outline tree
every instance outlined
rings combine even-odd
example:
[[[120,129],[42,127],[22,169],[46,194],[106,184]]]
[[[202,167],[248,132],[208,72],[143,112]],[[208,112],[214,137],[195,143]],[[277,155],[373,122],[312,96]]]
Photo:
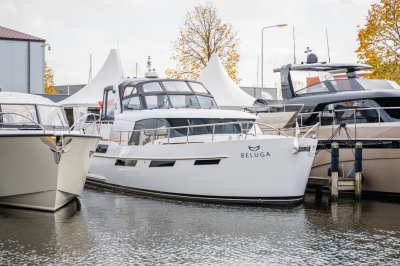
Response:
[[[238,79],[237,64],[240,59],[237,49],[239,39],[236,32],[234,32],[231,25],[222,22],[218,15],[217,9],[209,2],[204,5],[196,6],[193,11],[187,13],[185,19],[184,28],[180,28],[180,36],[176,41],[172,43],[174,52],[171,58],[173,60],[178,61],[177,69],[166,69],[166,75],[173,78],[188,79],[194,80],[198,78],[199,74],[203,70],[213,53],[217,53],[223,65],[232,79],[237,83],[242,79]]]
[[[54,82],[54,77],[53,70],[49,67],[48,66],[46,61],[44,67],[45,68],[44,73],[44,84],[45,94],[55,94],[57,93],[55,89],[54,88],[55,83]]]
[[[367,78],[389,79],[400,83],[400,4],[400,0],[381,0],[381,2],[376,4],[372,4],[371,8],[368,12],[366,27],[360,29],[358,33],[359,48],[355,51],[358,53],[358,57],[361,63],[365,63],[374,67],[373,72],[366,74]]]

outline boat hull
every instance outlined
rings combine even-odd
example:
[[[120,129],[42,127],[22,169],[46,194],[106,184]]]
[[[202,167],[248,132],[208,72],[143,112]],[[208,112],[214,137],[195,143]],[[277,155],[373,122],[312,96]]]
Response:
[[[142,194],[172,198],[220,202],[249,203],[290,203],[302,201],[317,143],[315,139],[300,139],[300,146],[310,146],[310,150],[293,154],[294,138],[279,137],[267,138],[258,137],[251,140],[247,139],[181,144],[133,146],[123,146],[110,142],[99,142],[103,152],[96,152],[93,158],[88,177],[89,184]]]
[[[86,175],[90,165],[91,156],[96,147],[100,137],[96,136],[83,135],[63,134],[64,145],[63,152],[56,152],[57,148],[55,141],[56,136],[52,134],[43,134],[26,133],[22,134],[0,134],[0,204],[5,205],[50,211],[55,211],[57,210],[82,193],[86,179]]]

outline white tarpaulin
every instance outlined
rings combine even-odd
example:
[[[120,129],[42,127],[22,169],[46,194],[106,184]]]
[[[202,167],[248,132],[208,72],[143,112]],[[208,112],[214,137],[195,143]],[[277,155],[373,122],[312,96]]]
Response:
[[[256,99],[245,92],[231,79],[223,66],[217,54],[215,52],[211,57],[205,68],[203,70],[197,80],[205,85],[205,86],[214,97],[218,105],[222,107],[226,106],[229,107],[244,107],[253,106],[253,104]]]
[[[100,70],[90,83],[77,92],[66,99],[60,102],[58,102],[66,107],[75,107],[79,106],[92,107],[100,107],[99,102],[103,101],[103,91],[106,86],[111,85],[118,79],[122,78],[131,77],[123,65],[119,56],[116,49],[111,49],[111,50],[104,64]]]

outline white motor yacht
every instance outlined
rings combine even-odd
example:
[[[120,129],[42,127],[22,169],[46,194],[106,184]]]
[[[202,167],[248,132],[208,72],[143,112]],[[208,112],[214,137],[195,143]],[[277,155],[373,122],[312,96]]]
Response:
[[[56,211],[70,201],[81,194],[84,186],[92,155],[101,136],[97,134],[84,134],[84,128],[78,128],[78,123],[70,130],[62,107],[41,96],[22,93],[0,92],[0,204],[5,205],[51,211]],[[85,124],[86,116],[80,121],[80,125]]]
[[[239,203],[292,203],[302,201],[317,145],[317,139],[306,135],[300,138],[281,134],[263,134],[261,128],[269,126],[257,123],[258,117],[245,112],[219,109],[213,97],[200,82],[152,78],[119,79],[114,85],[105,88],[102,110],[102,139],[94,153],[87,180],[87,185],[108,188],[113,190],[153,196],[185,200]]]

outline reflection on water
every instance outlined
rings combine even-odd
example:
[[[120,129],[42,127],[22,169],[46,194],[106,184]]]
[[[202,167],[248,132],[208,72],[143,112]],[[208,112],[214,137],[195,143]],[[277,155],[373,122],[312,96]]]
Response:
[[[92,265],[130,264],[153,265],[162,264],[211,265],[339,265],[348,264],[391,265],[400,263],[400,203],[364,201],[357,204],[352,199],[340,199],[338,204],[332,205],[324,197],[321,202],[316,202],[313,195],[307,195],[304,203],[293,207],[261,207],[218,205],[149,199],[86,189],[80,200],[80,204],[73,202],[55,214],[51,213],[0,207],[0,264],[48,264],[63,265],[67,264]]]

